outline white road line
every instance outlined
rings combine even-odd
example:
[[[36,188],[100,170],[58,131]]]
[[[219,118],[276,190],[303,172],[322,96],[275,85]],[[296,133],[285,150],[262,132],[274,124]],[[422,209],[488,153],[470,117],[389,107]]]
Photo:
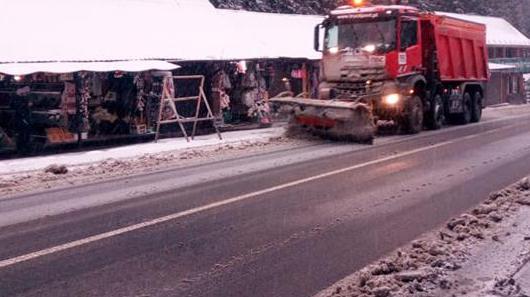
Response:
[[[317,180],[381,163],[426,151],[452,144],[464,140],[476,138],[484,135],[511,128],[515,125],[499,128],[485,132],[443,142],[433,145],[412,150],[375,160],[336,170],[306,178],[283,184],[266,189],[238,196],[221,201],[198,207],[130,226],[103,233],[67,243],[34,252],[16,257],[0,261],[0,268],[8,267],[23,262],[85,245],[148,227],[177,219],[220,207],[236,203],[265,194]]]

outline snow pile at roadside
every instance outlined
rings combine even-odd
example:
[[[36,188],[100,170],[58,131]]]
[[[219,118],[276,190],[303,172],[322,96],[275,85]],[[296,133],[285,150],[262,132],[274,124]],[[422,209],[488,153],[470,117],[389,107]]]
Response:
[[[268,141],[268,139],[280,137],[284,132],[283,126],[265,129],[228,132],[223,134],[223,140],[219,140],[216,135],[197,136],[194,141],[188,142],[183,138],[174,138],[161,140],[158,142],[144,143],[99,150],[93,150],[76,153],[68,153],[46,156],[7,160],[0,161],[0,175],[10,174],[43,169],[51,165],[58,164],[69,166],[81,165],[91,163],[100,162],[109,159],[119,159],[132,158],[147,154],[155,154],[180,150],[199,149],[211,146],[237,145],[249,142],[259,142]]]
[[[460,277],[455,277],[455,272],[461,269],[473,255],[473,247],[483,243],[499,241],[498,230],[503,222],[516,214],[521,208],[530,206],[530,179],[526,178],[520,182],[506,189],[491,195],[488,200],[468,213],[450,220],[445,227],[421,238],[373,264],[368,266],[343,280],[317,295],[319,297],[369,297],[410,296],[416,297],[439,296],[468,296],[465,288],[460,282]],[[518,297],[526,296],[515,280],[508,276],[505,278],[496,280],[486,295],[470,295],[473,296],[495,296]],[[530,244],[527,248],[530,254]]]
[[[37,170],[19,173],[0,175],[0,199],[26,192],[80,184],[121,177],[152,172],[172,168],[177,168],[236,157],[242,157],[249,155],[286,148],[290,148],[305,144],[304,140],[294,140],[273,134],[268,137],[214,145],[153,153],[139,154],[129,158],[114,158],[110,157],[97,162],[92,162],[87,164],[71,165],[59,164],[39,164]]]

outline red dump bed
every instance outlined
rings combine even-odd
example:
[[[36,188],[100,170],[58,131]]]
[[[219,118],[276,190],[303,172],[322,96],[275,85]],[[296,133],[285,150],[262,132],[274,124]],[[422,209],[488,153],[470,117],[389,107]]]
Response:
[[[440,77],[442,81],[486,81],[489,77],[488,59],[486,43],[486,25],[475,23],[439,15],[428,14],[423,17],[429,20],[433,27],[435,44],[436,44],[437,56]]]

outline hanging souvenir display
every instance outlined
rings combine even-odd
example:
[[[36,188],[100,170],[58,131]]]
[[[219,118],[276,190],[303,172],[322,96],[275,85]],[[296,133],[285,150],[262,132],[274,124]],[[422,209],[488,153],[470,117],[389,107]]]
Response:
[[[221,69],[218,69],[215,73],[212,79],[212,86],[211,90],[212,102],[212,109],[214,116],[219,117],[221,116],[222,112],[227,110],[230,106],[230,98],[228,92],[232,87],[232,85],[227,74]]]
[[[163,78],[158,76],[153,76],[153,84],[150,92],[147,96],[146,110],[145,115],[146,113],[146,119],[149,129],[153,130],[156,126],[158,120],[158,116],[160,104],[163,92]]]
[[[75,84],[71,82],[64,82],[64,90],[61,97],[61,106],[63,111],[68,115],[72,115],[76,114],[76,91]]]
[[[261,72],[248,71],[243,81],[244,86],[247,88],[243,95],[243,102],[248,108],[247,116],[251,118],[255,119],[261,124],[267,125],[270,124],[270,107],[268,102],[268,98],[267,85],[265,80],[261,73]]]
[[[175,97],[175,87],[174,83],[173,78],[172,76],[165,76],[163,79],[163,88],[162,99],[176,98]],[[162,120],[166,120],[175,119],[177,116],[176,109],[173,101],[168,100],[163,107],[162,112]]]
[[[97,73],[93,73],[91,76],[90,84],[91,86],[91,94],[95,97],[99,97],[103,96],[103,88],[102,84],[103,84],[101,76],[101,74]]]
[[[80,80],[80,85],[81,87],[79,91],[80,99],[78,107],[78,115],[80,120],[80,124],[79,131],[82,132],[87,132],[89,129],[89,125],[88,102],[91,97],[90,92],[90,86],[88,77],[88,73],[84,72],[79,72],[78,76]]]
[[[134,83],[136,87],[137,91],[136,102],[136,110],[142,113],[143,113],[146,104],[145,99],[146,101],[145,95],[146,97],[145,90],[145,80],[143,75],[141,74],[137,74],[134,78]]]
[[[165,76],[163,79],[163,93],[162,95],[164,99],[171,98],[175,98],[175,87],[173,79],[171,76]]]

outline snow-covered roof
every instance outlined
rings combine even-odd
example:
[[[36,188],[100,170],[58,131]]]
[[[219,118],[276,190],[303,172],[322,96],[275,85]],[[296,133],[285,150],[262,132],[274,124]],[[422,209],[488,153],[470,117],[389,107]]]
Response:
[[[223,19],[232,21],[237,27],[234,32],[224,32],[224,34],[232,34],[235,36],[227,37],[234,42],[229,46],[239,47],[252,54],[251,57],[280,57],[299,58],[320,59],[322,55],[314,50],[314,27],[323,22],[324,16],[299,15],[289,14],[267,13],[253,12],[241,10],[228,10],[220,9],[216,12],[221,15]]]
[[[461,19],[478,23],[485,24],[487,28],[487,44],[491,46],[526,47],[530,47],[530,40],[522,33],[511,24],[503,18],[483,16],[472,15],[441,12],[437,12],[437,14],[449,16],[455,18]]]
[[[173,70],[179,68],[179,66],[165,61],[149,60],[136,60],[134,61],[93,62],[51,62],[29,63],[0,63],[0,73],[11,75],[26,75],[38,72],[57,73],[70,73],[82,71],[99,72],[110,72],[114,71],[133,72],[139,72],[151,70]]]
[[[489,69],[492,70],[501,70],[514,69],[518,67],[514,65],[505,64],[491,63],[489,63],[489,64]]]
[[[199,9],[197,8],[204,9],[215,9],[215,8],[209,0],[172,0],[177,4],[175,5],[185,8],[194,8]],[[129,1],[149,1],[153,2],[160,1],[166,1],[164,0],[126,0]]]
[[[225,60],[286,57],[291,58],[319,58],[312,48],[313,34],[313,27],[323,20],[323,17],[282,15],[224,10],[215,9],[208,0],[4,0],[0,12],[0,27],[5,28],[2,32],[2,46],[0,46],[0,63],[21,62],[83,61],[164,60]]]

